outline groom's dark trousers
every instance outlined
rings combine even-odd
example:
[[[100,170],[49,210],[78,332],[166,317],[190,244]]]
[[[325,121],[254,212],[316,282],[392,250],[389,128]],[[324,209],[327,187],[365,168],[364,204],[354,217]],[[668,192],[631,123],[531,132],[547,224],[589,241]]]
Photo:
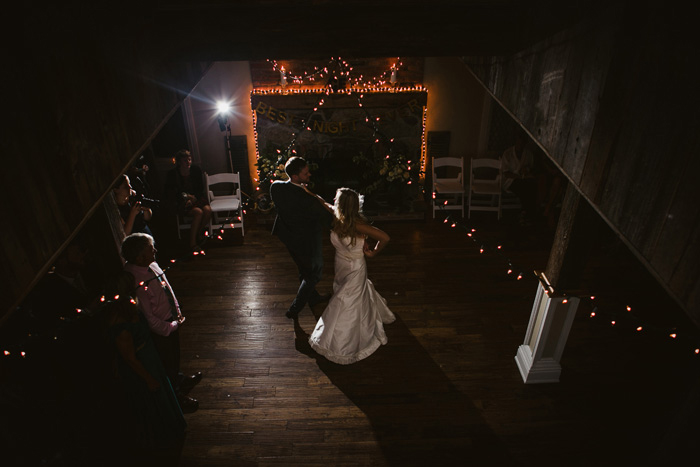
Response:
[[[303,188],[288,181],[276,181],[271,185],[270,194],[277,210],[277,215],[273,228],[272,233],[278,236],[285,245],[298,268],[300,284],[297,294],[289,310],[293,314],[298,314],[308,302],[312,304],[321,299],[315,287],[321,278],[323,266],[322,241],[323,235],[331,228],[332,216],[314,196],[308,194]]]

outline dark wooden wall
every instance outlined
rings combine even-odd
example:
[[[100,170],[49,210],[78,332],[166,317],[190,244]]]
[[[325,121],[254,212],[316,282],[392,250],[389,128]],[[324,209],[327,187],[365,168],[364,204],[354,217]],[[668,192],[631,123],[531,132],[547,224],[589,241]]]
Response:
[[[562,169],[571,181],[698,324],[700,320],[700,184],[696,179],[700,171],[700,144],[699,93],[696,81],[698,66],[690,24],[686,24],[683,10],[665,7],[653,8],[642,2],[633,9],[615,8],[588,19],[576,27],[512,56],[465,58],[465,63],[499,101],[522,125]]]
[[[88,20],[74,10],[49,8],[17,16],[21,32],[5,45],[8,53],[2,78],[5,105],[2,144],[3,166],[1,182],[5,195],[0,247],[0,319],[13,309],[50,266],[58,254],[95,210],[100,208],[104,195],[111,195],[111,186],[119,174],[137,157],[206,71],[208,64],[165,61],[163,52],[144,46],[142,40],[146,26],[141,27],[133,22],[126,29],[117,21],[103,22],[98,14]]]

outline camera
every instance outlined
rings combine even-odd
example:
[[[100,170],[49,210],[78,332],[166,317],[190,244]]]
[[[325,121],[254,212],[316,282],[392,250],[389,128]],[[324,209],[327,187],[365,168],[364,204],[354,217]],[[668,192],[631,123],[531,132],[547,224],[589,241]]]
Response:
[[[145,197],[143,194],[135,194],[130,199],[130,203],[132,204],[135,202],[140,202],[144,207],[155,208],[159,207],[160,203],[160,200]]]

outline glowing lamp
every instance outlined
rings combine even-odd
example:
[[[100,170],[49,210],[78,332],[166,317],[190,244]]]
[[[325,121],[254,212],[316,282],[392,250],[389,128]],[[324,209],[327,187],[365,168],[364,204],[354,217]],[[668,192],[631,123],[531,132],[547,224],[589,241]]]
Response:
[[[219,101],[216,103],[217,113],[220,115],[228,115],[231,109],[231,106],[229,102],[223,101]]]

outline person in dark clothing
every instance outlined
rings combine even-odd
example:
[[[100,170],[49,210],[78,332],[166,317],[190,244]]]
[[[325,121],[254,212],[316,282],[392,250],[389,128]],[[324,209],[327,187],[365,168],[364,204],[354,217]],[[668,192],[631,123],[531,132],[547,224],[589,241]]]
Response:
[[[321,296],[315,288],[321,277],[323,267],[322,238],[330,229],[333,218],[329,205],[327,210],[319,201],[325,202],[317,195],[310,192],[306,186],[310,180],[311,174],[307,163],[302,157],[292,157],[286,162],[285,171],[290,178],[286,181],[275,181],[270,188],[270,195],[277,209],[277,215],[272,231],[286,246],[299,271],[300,285],[296,296],[286,314],[288,318],[294,319],[307,303],[312,307],[319,303],[329,300],[329,296]]]
[[[192,164],[192,156],[188,150],[180,150],[175,156],[177,166],[167,173],[165,184],[165,194],[175,208],[178,214],[192,217],[189,246],[193,249],[204,240],[202,230],[209,224],[211,217],[211,211],[204,183],[202,170],[197,166]]]
[[[114,185],[113,190],[114,196],[119,209],[123,227],[126,235],[139,232],[153,235],[148,225],[148,221],[152,218],[152,212],[150,208],[143,205],[140,201],[133,200],[136,193],[131,186],[129,177],[125,174],[122,174]]]

